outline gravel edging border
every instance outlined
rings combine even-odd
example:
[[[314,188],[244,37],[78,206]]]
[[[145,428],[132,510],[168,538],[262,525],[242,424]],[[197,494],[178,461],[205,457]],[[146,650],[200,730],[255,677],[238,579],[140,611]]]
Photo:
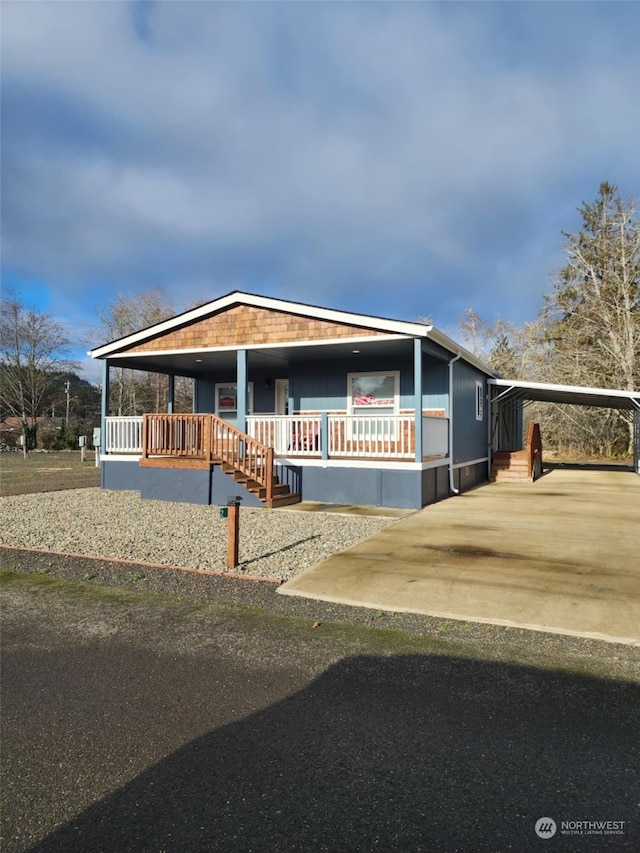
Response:
[[[42,574],[92,587],[124,589],[136,593],[147,593],[201,603],[261,610],[270,615],[298,618],[309,622],[310,627],[317,627],[324,623],[414,634],[436,641],[444,653],[467,654],[476,658],[508,660],[525,666],[570,669],[599,677],[640,682],[640,652],[637,647],[507,626],[444,619],[418,614],[384,611],[276,594],[279,581],[241,575],[101,558],[0,546],[0,569],[27,574]]]
[[[0,549],[8,551],[26,552],[30,554],[42,554],[48,557],[69,558],[84,560],[97,561],[101,563],[107,562],[120,565],[179,571],[209,576],[231,578],[237,580],[244,580],[252,582],[266,583],[278,586],[284,582],[282,578],[264,577],[227,571],[224,572],[213,570],[167,564],[161,564],[145,561],[130,560],[122,558],[111,558],[107,561],[99,556],[68,552],[46,551],[42,549],[33,549],[17,546],[0,545]]]

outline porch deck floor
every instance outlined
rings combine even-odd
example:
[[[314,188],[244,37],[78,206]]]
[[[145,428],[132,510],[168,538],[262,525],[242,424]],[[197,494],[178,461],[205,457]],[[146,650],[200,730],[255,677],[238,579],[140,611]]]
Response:
[[[492,483],[409,515],[355,546],[308,569],[279,588],[279,593],[392,611],[418,612],[442,618],[499,624],[640,645],[640,476],[628,471],[568,470],[554,469],[535,482]]]

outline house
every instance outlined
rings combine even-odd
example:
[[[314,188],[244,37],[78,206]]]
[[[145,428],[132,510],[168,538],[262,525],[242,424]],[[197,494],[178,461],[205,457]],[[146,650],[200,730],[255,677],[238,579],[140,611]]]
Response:
[[[418,508],[489,480],[492,441],[508,441],[510,445],[493,449],[515,451],[522,447],[522,399],[510,396],[501,415],[490,416],[489,391],[505,396],[505,389],[491,386],[501,378],[486,364],[429,324],[393,320],[234,291],[209,303],[90,351],[90,356],[103,361],[101,480],[103,488],[140,490],[142,497],[225,505],[230,496],[241,495],[244,505],[275,507],[302,500],[347,504]],[[169,377],[168,413],[149,412],[140,417],[109,417],[109,376],[113,366],[164,373]],[[174,377],[187,376],[194,380],[193,414],[173,413]]]

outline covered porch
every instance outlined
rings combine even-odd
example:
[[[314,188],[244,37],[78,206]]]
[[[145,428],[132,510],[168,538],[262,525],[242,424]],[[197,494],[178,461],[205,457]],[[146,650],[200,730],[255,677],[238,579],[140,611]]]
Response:
[[[338,459],[402,461],[414,461],[418,454],[423,461],[445,460],[448,454],[449,434],[449,419],[443,416],[421,415],[420,448],[416,448],[416,420],[414,412],[398,415],[354,415],[324,412],[316,415],[249,415],[246,419],[246,435],[261,445],[273,449],[274,457],[284,459]],[[214,414],[186,414],[150,413],[141,416],[105,417],[104,455],[134,454],[142,459],[159,458],[212,461],[216,435],[225,429]]]

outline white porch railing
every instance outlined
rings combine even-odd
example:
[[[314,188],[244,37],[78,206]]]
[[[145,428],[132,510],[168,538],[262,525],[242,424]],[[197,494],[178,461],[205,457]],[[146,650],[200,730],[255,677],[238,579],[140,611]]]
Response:
[[[105,439],[106,453],[117,454],[121,453],[142,454],[142,416],[131,416],[113,417],[106,417],[105,427],[106,433]]]
[[[328,449],[329,457],[399,458],[414,458],[415,424],[413,415],[329,415],[329,444]]]
[[[360,458],[415,459],[415,423],[413,414],[393,415],[363,415],[329,414],[327,420],[328,425],[327,448],[329,458],[350,457]],[[304,416],[251,415],[247,419],[247,433],[262,444],[273,448],[276,456],[299,457],[322,457],[322,415]],[[107,417],[106,422],[106,454],[142,454],[142,416],[128,417]],[[448,451],[448,418],[423,416],[422,457],[427,458],[446,456]]]
[[[247,418],[247,433],[265,445],[273,447],[276,455],[283,456],[321,456],[320,436],[322,416],[270,416],[252,415]]]

